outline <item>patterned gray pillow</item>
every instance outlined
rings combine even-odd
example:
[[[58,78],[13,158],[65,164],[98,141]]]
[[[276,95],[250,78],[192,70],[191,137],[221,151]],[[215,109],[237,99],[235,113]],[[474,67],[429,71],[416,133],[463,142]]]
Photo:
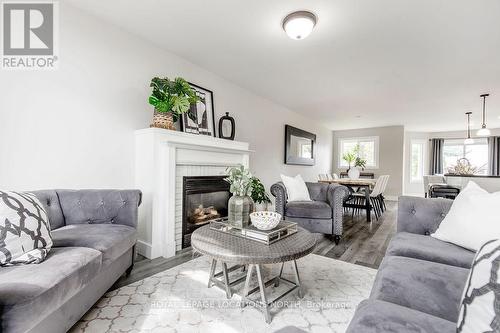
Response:
[[[500,332],[500,240],[490,240],[481,246],[474,259],[467,283],[463,294],[457,328],[457,332],[465,333],[480,332]]]
[[[39,263],[43,261],[52,246],[52,239],[50,233],[50,227],[47,214],[43,206],[34,194],[28,193],[8,192],[0,191],[0,266],[7,266],[19,264]]]

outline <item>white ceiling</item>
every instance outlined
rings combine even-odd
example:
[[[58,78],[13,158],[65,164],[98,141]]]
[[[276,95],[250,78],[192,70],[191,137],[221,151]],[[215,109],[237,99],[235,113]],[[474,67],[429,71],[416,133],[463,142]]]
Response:
[[[489,92],[493,95],[488,99],[489,127],[500,127],[500,0],[494,0],[286,0],[167,0],[70,0],[74,5],[115,24],[252,91],[302,114],[315,118],[332,129],[342,129],[404,124],[409,130],[436,131],[464,129],[465,123],[464,111],[473,111],[474,123],[480,124],[481,93]],[[312,10],[318,17],[318,25],[307,39],[299,41],[289,39],[281,28],[281,20],[287,13],[300,9]]]

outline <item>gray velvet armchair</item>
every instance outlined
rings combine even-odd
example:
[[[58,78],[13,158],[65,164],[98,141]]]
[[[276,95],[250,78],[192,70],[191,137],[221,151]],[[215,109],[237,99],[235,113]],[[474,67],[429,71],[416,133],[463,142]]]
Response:
[[[306,183],[312,201],[303,201],[287,202],[287,194],[285,186],[281,181],[271,186],[271,193],[276,197],[276,212],[280,213],[286,221],[296,222],[302,227],[311,232],[327,234],[332,236],[337,245],[340,240],[343,231],[343,203],[349,194],[347,187],[341,185],[321,183]]]

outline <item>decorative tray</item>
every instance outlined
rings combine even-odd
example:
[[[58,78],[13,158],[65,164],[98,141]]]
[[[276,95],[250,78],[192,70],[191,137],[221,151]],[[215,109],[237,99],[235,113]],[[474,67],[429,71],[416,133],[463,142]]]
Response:
[[[273,229],[265,231],[266,230],[260,230],[251,225],[247,227],[241,228],[236,227],[230,224],[229,223],[227,218],[221,218],[210,221],[210,229],[222,232],[254,241],[269,245],[296,233],[297,231],[297,223],[294,222],[282,221]]]

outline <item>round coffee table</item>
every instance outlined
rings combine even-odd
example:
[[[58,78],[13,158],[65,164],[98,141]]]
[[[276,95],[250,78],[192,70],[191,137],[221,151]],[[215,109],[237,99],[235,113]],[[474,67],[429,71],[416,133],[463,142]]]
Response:
[[[191,237],[191,244],[194,250],[212,258],[208,287],[215,285],[225,290],[228,298],[232,297],[232,291],[231,286],[246,280],[242,296],[243,307],[247,304],[248,296],[260,290],[261,305],[257,307],[263,310],[266,322],[270,323],[271,319],[269,305],[293,291],[297,289],[299,297],[302,297],[299,273],[296,260],[309,254],[313,251],[316,244],[316,239],[311,233],[302,228],[298,227],[298,231],[294,234],[276,242],[268,245],[212,229],[207,225],[194,231]],[[292,286],[272,301],[268,302],[265,288],[273,284],[277,286],[282,280]],[[277,264],[281,263],[280,274],[267,281],[263,281],[262,270],[262,264]],[[294,282],[282,277],[284,264],[289,261],[293,264]],[[247,274],[233,281],[229,281],[229,273],[240,268]],[[258,287],[249,290],[251,280],[254,268],[257,272]],[[223,271],[215,273],[217,261],[221,262]],[[228,264],[234,265],[228,269]]]

